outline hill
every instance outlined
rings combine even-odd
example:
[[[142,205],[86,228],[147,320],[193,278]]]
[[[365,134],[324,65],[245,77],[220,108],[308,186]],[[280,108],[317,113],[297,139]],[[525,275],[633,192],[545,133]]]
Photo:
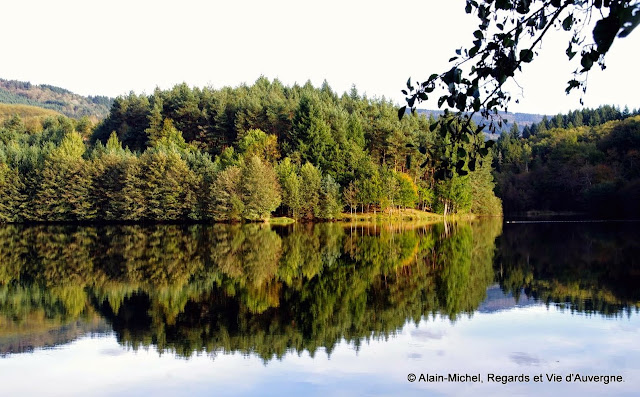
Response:
[[[502,126],[502,131],[508,131],[514,123],[517,123],[520,130],[521,131],[527,126],[541,122],[545,116],[540,114],[518,113],[512,113],[508,112],[504,113],[500,112],[501,116],[506,123]],[[426,116],[432,115],[435,119],[436,118],[445,112],[438,110],[418,109],[415,111]],[[482,124],[487,122],[479,114],[475,114],[472,118],[475,124]]]
[[[35,106],[19,104],[10,104],[0,103],[0,125],[3,125],[7,122],[13,122],[12,118],[17,115],[20,119],[20,122],[23,123],[27,131],[37,131],[42,129],[42,121],[48,117],[53,117],[62,116],[62,114],[56,111]]]
[[[85,116],[96,119],[104,119],[109,112],[114,99],[103,96],[92,96],[84,97],[62,88],[44,84],[42,85],[34,85],[28,82],[0,79],[0,103],[16,105],[18,104],[36,106],[42,108],[54,110],[67,116],[75,118],[79,118]]]

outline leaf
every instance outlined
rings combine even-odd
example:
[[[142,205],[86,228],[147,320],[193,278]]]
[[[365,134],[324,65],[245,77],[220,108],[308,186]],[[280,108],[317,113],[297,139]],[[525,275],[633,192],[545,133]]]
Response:
[[[621,26],[621,22],[617,15],[612,14],[607,17],[602,19],[597,22],[593,30],[593,37],[596,44],[598,52],[602,54],[606,53],[609,49],[617,33]]]
[[[453,57],[451,57],[448,62],[451,62],[456,60],[457,59],[459,58],[456,56]]]
[[[568,95],[573,89],[578,87],[580,86],[580,82],[574,79],[568,82],[568,85],[565,91]]]
[[[532,61],[533,59],[534,54],[532,50],[528,49],[524,49],[520,51],[520,60],[523,62],[528,63]]]
[[[487,140],[485,143],[485,147],[488,149],[492,147],[496,142],[493,140]]]
[[[461,147],[457,149],[457,156],[460,158],[465,158],[467,154],[466,150],[463,148]]]
[[[411,143],[407,143],[405,146],[405,147],[410,148],[414,148],[415,146]]]
[[[557,8],[561,7],[561,0],[551,0],[551,5]]]
[[[428,159],[424,161],[420,166],[420,168],[425,168],[428,164],[429,160]]]
[[[571,14],[564,19],[562,23],[562,26],[565,31],[570,31],[574,21],[573,19],[573,15]]]
[[[456,51],[455,51],[458,56],[462,55],[461,54],[461,49],[456,49]]]
[[[402,106],[398,111],[398,119],[401,121],[405,114],[406,110],[406,106]]]
[[[587,53],[583,55],[581,60],[581,64],[583,67],[584,68],[583,71],[587,71],[590,70],[593,64],[593,61],[589,55],[589,53]]]
[[[484,39],[484,36],[481,30],[477,30],[473,33],[474,37],[475,37],[480,40]]]
[[[471,158],[468,163],[468,169],[473,172],[474,170],[475,172],[476,164],[476,160],[475,158]]]
[[[431,124],[429,128],[432,133],[438,126],[439,124],[438,122],[434,122],[436,123]]]
[[[425,153],[426,155],[427,151],[426,147],[422,146],[421,145],[418,149],[419,152],[424,155]]]
[[[408,92],[407,91],[403,89],[403,90],[400,91],[405,95],[408,95]]]
[[[565,52],[568,57],[569,61],[570,60],[576,55],[576,52],[574,51],[572,51],[572,43],[570,42],[568,46],[568,47]]]
[[[461,93],[457,95],[456,104],[457,109],[461,111],[461,112],[465,110],[466,106],[466,103],[467,95]]]
[[[406,86],[407,84],[407,88],[411,90],[411,79],[410,77],[407,81]]]
[[[483,157],[488,155],[488,149],[483,147],[478,150],[479,154]]]

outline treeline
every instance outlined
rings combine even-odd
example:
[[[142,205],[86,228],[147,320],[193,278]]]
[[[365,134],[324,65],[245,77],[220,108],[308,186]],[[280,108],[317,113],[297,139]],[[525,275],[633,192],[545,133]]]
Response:
[[[502,135],[495,146],[494,163],[496,170],[497,195],[503,200],[505,212],[522,212],[532,210],[544,210],[566,212],[585,212],[600,216],[631,217],[640,215],[640,115],[617,121],[610,121],[599,125],[568,128],[554,128],[538,132],[526,138],[519,135],[516,129]]]
[[[267,219],[274,213],[300,219],[336,219],[345,208],[351,211],[382,211],[400,208],[415,208],[440,212],[471,212],[479,214],[500,214],[500,202],[493,193],[490,161],[467,175],[441,181],[436,179],[432,168],[421,166],[425,159],[413,146],[436,145],[446,150],[446,136],[429,130],[430,121],[423,117],[407,117],[400,122],[394,105],[384,100],[371,100],[352,92],[339,97],[325,84],[319,90],[310,85],[289,87],[261,78],[254,85],[219,90],[191,88],[181,85],[167,91],[157,90],[150,96],[132,94],[116,99],[109,115],[85,142],[86,124],[61,117],[44,120],[41,131],[27,131],[18,118],[6,121],[0,131],[0,220],[5,222],[107,220],[204,220],[227,221]]]
[[[549,130],[555,128],[561,128],[568,129],[585,126],[597,126],[610,121],[620,120],[640,114],[640,109],[629,110],[626,106],[622,111],[618,108],[609,105],[605,105],[594,109],[586,108],[579,110],[570,111],[566,115],[558,114],[550,118],[544,116],[541,122],[532,124],[523,128],[522,132],[522,136],[526,138],[539,133],[544,133]]]

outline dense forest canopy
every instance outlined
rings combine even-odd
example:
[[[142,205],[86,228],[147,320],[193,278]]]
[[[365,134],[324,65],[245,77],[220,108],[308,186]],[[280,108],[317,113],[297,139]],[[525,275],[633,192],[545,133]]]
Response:
[[[498,141],[494,155],[495,174],[497,183],[496,192],[502,198],[506,212],[522,212],[530,210],[544,210],[568,212],[584,212],[605,217],[640,217],[640,116],[626,109],[621,112],[615,108],[606,106],[594,110],[586,109],[569,113],[565,116],[559,115],[524,129],[522,136],[516,127],[510,132],[502,135]]]
[[[325,82],[319,89],[310,85],[285,87],[279,81],[260,78],[253,85],[219,89],[191,88],[184,84],[148,95],[131,94],[115,99],[109,115],[93,130],[82,120],[72,120],[62,117],[45,119],[39,129],[27,129],[19,116],[6,120],[0,130],[0,220],[7,222],[21,221],[140,220],[259,220],[268,218],[274,213],[307,219],[336,219],[345,207],[352,211],[376,211],[415,208],[440,212],[471,212],[479,214],[501,214],[500,201],[495,197],[489,160],[467,175],[444,181],[434,178],[434,170],[441,157],[461,155],[447,152],[445,142],[449,136],[429,130],[432,121],[424,117],[408,117],[399,122],[393,104],[384,99],[369,99],[358,94],[355,88],[339,97]],[[443,147],[436,157],[417,153],[408,146],[431,145]]]

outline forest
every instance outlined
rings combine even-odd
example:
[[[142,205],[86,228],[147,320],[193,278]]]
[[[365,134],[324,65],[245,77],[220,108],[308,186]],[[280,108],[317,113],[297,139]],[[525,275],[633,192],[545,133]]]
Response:
[[[516,213],[534,210],[543,211],[584,213],[599,217],[629,218],[640,216],[640,118],[638,111],[621,110],[608,106],[604,106],[597,109],[585,109],[549,119],[545,117],[542,122],[525,127],[521,135],[516,125],[498,139],[493,157],[496,182],[496,194],[502,199],[505,213]]]
[[[107,118],[93,126],[86,118],[78,120],[62,116],[45,118],[38,126],[26,125],[17,115],[5,120],[0,129],[0,222],[56,221],[254,221],[267,219],[274,215],[306,220],[340,218],[342,212],[387,212],[407,208],[442,213],[502,214],[500,201],[495,195],[490,158],[474,169],[448,179],[436,178],[434,164],[442,157],[455,158],[456,153],[450,153],[447,131],[432,131],[435,120],[420,116],[397,119],[397,109],[389,100],[361,96],[355,88],[339,97],[325,82],[319,89],[309,83],[286,88],[279,81],[260,78],[253,85],[219,89],[188,87],[185,83],[164,91],[157,89],[150,95],[132,93],[115,99]],[[415,147],[438,147],[439,152],[430,159]]]

